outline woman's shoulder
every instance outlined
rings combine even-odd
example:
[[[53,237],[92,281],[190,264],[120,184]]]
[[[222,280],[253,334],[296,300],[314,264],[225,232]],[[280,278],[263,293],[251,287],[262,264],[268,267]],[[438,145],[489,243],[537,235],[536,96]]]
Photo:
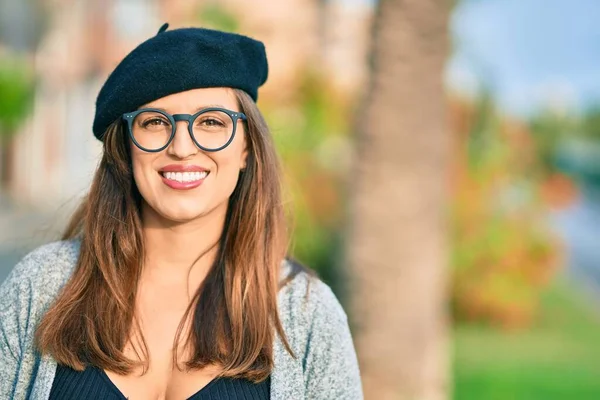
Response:
[[[315,273],[308,269],[295,267],[293,262],[286,260],[283,270],[284,284],[280,291],[278,300],[280,316],[290,324],[300,329],[309,329],[326,325],[347,325],[347,314],[329,285],[322,281]]]
[[[26,349],[30,349],[33,341],[35,328],[49,305],[54,299],[72,272],[77,261],[79,250],[79,243],[75,241],[63,241],[52,243],[39,247],[24,257],[13,269],[7,278],[0,286],[0,330],[2,334],[0,340],[0,356],[7,357],[12,356],[13,360],[18,360]],[[6,372],[0,369],[0,376]],[[0,394],[2,389],[0,384]]]
[[[313,273],[301,270],[297,272],[280,291],[279,300],[280,315],[286,336],[294,352],[298,357],[297,362],[302,368],[305,386],[304,397],[312,399],[363,399],[359,367],[346,313],[331,288]]]
[[[73,240],[57,241],[40,246],[29,253],[17,264],[9,276],[13,278],[32,280],[42,279],[40,278],[59,279],[70,275],[78,259],[80,246],[80,240],[75,239]]]
[[[291,260],[285,260],[282,267],[281,293],[290,300],[307,305],[317,305],[338,307],[339,303],[330,286],[321,280],[315,272]]]
[[[7,278],[0,287],[0,293],[3,300],[16,296],[24,296],[42,298],[53,297],[69,278],[77,262],[80,244],[79,240],[69,240],[50,243],[39,247],[27,254],[12,270]],[[5,305],[7,302],[2,301]]]

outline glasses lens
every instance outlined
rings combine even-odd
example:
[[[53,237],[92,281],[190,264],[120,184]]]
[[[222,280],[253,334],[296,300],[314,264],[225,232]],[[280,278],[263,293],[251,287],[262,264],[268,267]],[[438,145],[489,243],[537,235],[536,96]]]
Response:
[[[137,143],[142,147],[148,150],[156,150],[161,148],[167,144],[172,132],[172,126],[170,120],[164,115],[158,112],[144,111],[136,116],[132,125],[132,133]]]
[[[206,149],[212,150],[221,148],[223,146],[229,141],[233,134],[234,126],[232,118],[227,113],[220,111],[209,111],[199,114],[193,123],[193,131],[194,137],[198,144]]]

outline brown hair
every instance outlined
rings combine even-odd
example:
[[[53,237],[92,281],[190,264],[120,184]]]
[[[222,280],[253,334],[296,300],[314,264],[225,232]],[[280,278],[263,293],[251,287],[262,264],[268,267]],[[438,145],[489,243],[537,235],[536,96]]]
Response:
[[[234,90],[239,104],[247,117],[248,161],[230,198],[225,225],[216,259],[183,318],[175,338],[178,343],[185,322],[192,315],[190,334],[183,342],[190,345],[191,357],[185,364],[187,368],[201,368],[211,364],[223,366],[222,376],[236,376],[258,381],[265,379],[271,371],[273,364],[272,346],[275,330],[289,353],[295,357],[285,336],[277,310],[277,292],[282,285],[279,281],[281,264],[286,255],[288,244],[281,194],[279,164],[267,125],[252,99],[242,90]],[[137,366],[148,367],[148,353],[144,339],[140,337],[142,357],[136,349],[138,360],[127,359],[123,351],[134,326],[140,328],[133,310],[144,252],[140,211],[141,198],[134,181],[130,161],[129,143],[121,123],[117,121],[108,128],[104,138],[104,152],[87,197],[74,214],[63,239],[81,238],[80,254],[74,273],[41,321],[36,333],[36,342],[40,352],[51,354],[57,362],[81,371],[89,364],[125,375]],[[293,263],[292,276],[305,269]]]

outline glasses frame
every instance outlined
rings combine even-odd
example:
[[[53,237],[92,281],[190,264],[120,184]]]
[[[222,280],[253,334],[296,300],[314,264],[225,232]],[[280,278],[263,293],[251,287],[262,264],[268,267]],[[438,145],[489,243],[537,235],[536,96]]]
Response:
[[[181,121],[188,121],[188,132],[195,145],[204,151],[209,152],[214,152],[222,150],[228,146],[234,139],[237,128],[237,120],[247,121],[246,115],[241,112],[237,112],[223,108],[215,107],[211,107],[200,110],[194,114],[170,114],[162,110],[154,108],[143,108],[132,112],[124,113],[121,118],[127,122],[129,136],[135,145],[141,150],[146,152],[155,153],[162,151],[170,145],[176,133],[176,122]],[[197,141],[193,133],[193,124],[197,117],[205,113],[216,111],[225,113],[231,118],[233,125],[233,129],[230,139],[222,146],[215,149],[210,149],[203,146]],[[171,135],[165,145],[158,149],[147,149],[140,145],[136,140],[133,133],[133,122],[137,116],[144,112],[154,112],[162,114],[170,121],[172,129]]]

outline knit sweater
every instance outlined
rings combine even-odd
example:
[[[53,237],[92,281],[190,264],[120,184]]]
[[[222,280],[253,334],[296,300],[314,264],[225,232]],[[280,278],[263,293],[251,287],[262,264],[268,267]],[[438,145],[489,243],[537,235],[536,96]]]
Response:
[[[357,360],[345,312],[328,286],[321,281],[301,272],[278,293],[278,307],[281,321],[288,340],[297,358],[293,358],[286,350],[278,336],[274,341],[274,366],[271,376],[271,399],[280,400],[363,399]],[[49,355],[40,355],[34,345],[34,333],[41,319],[73,272],[79,253],[79,241],[61,241],[42,246],[26,256],[13,270],[7,279],[0,287],[0,399],[23,399],[48,400],[56,369],[56,361]],[[290,266],[285,262],[281,271],[284,278],[290,271]]]

